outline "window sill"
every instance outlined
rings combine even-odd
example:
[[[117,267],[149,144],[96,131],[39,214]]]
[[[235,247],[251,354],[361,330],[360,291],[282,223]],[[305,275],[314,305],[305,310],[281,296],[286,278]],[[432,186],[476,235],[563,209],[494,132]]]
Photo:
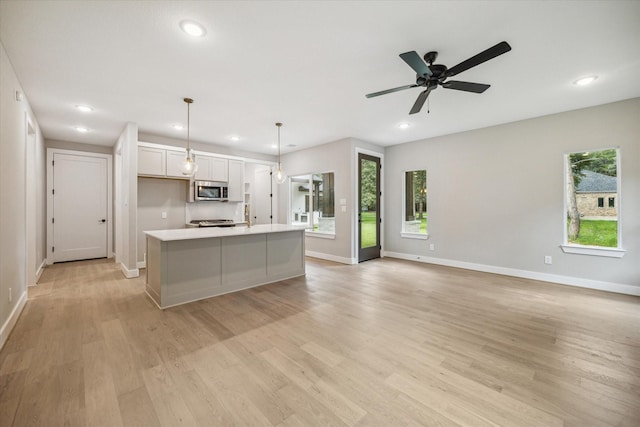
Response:
[[[626,252],[625,250],[618,248],[611,248],[590,246],[574,245],[562,245],[560,246],[564,253],[588,255],[616,258],[622,258]]]
[[[401,232],[401,237],[404,238],[414,239],[423,240],[427,240],[429,236],[428,234],[417,233],[413,233]]]
[[[306,235],[310,237],[322,238],[327,239],[335,239],[335,234],[324,233],[307,230],[306,231]]]

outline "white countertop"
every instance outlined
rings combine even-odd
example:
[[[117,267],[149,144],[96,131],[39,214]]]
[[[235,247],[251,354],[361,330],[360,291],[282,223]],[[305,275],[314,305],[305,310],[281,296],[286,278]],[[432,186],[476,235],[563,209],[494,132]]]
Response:
[[[266,225],[254,225],[250,227],[243,226],[239,227],[216,227],[196,228],[174,229],[166,230],[144,231],[147,236],[155,238],[161,241],[190,240],[195,239],[260,234],[293,231],[304,231],[305,227],[280,224],[268,224]]]

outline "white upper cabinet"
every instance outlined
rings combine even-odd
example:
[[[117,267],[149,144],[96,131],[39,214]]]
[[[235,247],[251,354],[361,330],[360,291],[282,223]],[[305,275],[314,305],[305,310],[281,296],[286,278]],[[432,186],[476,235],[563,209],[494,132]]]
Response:
[[[186,155],[186,150],[174,149],[167,149],[145,146],[138,146],[138,175],[187,179],[189,178],[181,173],[180,167]]]
[[[169,177],[188,179],[189,177],[183,174],[182,173],[180,168],[182,164],[186,157],[186,150],[180,151],[175,151],[167,150],[166,157],[166,176]]]
[[[219,158],[213,157],[212,160],[212,171],[211,180],[216,181],[227,182],[229,178],[229,170],[228,172],[229,164],[229,160],[223,158]]]
[[[244,201],[244,161],[236,160],[228,160],[228,200],[231,202],[240,202]]]
[[[229,161],[228,159],[209,156],[197,155],[196,158],[196,164],[199,165],[195,175],[195,179],[198,180],[214,181],[227,182],[229,179]]]
[[[141,175],[162,176],[166,176],[166,150],[162,149],[140,146],[138,148],[138,174]]]

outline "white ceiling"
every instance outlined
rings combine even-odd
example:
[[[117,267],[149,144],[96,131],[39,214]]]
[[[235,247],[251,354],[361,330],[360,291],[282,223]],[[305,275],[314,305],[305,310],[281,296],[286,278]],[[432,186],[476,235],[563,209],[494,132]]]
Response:
[[[191,140],[233,146],[245,150],[273,154],[277,121],[283,122],[282,135],[283,153],[351,136],[385,146],[636,97],[640,95],[640,1],[368,1],[121,1],[0,1],[0,36],[46,138],[112,146],[128,120],[137,123],[141,132],[185,139],[187,132],[171,129],[173,123],[186,123],[185,97],[191,97]],[[421,56],[432,49],[440,52],[437,62],[450,67],[503,40],[512,45],[512,51],[458,75],[454,79],[492,84],[483,95],[439,88],[430,95],[430,112],[407,115],[421,89],[416,88],[366,100],[365,94],[415,82],[415,74],[397,55],[415,49]],[[207,37],[193,40],[179,29],[178,22],[188,18],[205,25]],[[591,86],[577,87],[571,82],[587,74],[600,76]],[[89,104],[96,110],[89,114],[76,111],[75,104]],[[73,128],[82,124],[90,129],[88,134],[78,134]],[[396,127],[403,120],[411,124],[405,131]],[[237,142],[230,141],[232,134],[241,137]]]

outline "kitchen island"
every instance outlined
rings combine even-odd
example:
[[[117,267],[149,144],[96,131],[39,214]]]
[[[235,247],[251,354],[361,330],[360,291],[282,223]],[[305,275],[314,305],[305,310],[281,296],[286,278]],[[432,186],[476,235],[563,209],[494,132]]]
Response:
[[[279,224],[246,227],[203,228],[145,231],[147,244],[146,292],[160,308],[165,308],[294,277],[305,275],[305,232],[303,228]]]

